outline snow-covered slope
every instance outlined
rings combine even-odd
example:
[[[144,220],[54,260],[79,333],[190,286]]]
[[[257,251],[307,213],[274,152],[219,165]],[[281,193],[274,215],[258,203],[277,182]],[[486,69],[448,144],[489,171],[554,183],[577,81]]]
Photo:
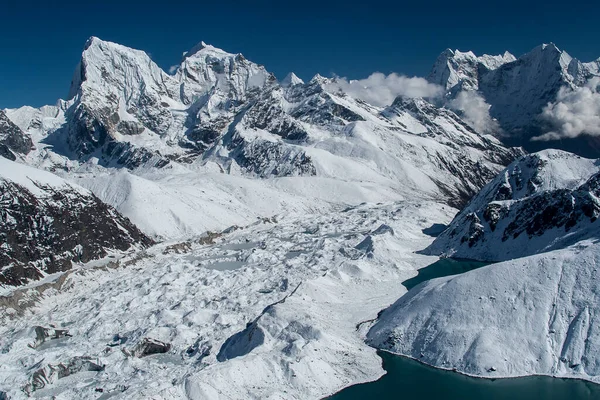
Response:
[[[600,263],[600,245],[582,242],[579,246],[491,265],[465,274],[431,280],[415,287],[384,312],[368,334],[368,342],[376,347],[409,356],[434,366],[486,377],[503,377],[539,374],[580,378],[600,382],[600,334],[599,307],[600,279],[598,267]]]
[[[89,191],[66,181],[50,173],[22,165],[0,157],[0,255],[0,285],[21,285],[53,273],[71,269],[74,262],[84,263],[104,256],[111,250],[127,250],[133,246],[145,246],[151,244],[151,240],[142,233],[128,220],[111,207],[103,203]]]
[[[596,221],[600,211],[600,202],[598,188],[600,177],[600,162],[557,150],[547,150],[526,156],[514,162],[481,190],[425,252],[431,254],[490,261],[506,260],[565,247],[586,238],[595,237],[600,233],[600,225]]]

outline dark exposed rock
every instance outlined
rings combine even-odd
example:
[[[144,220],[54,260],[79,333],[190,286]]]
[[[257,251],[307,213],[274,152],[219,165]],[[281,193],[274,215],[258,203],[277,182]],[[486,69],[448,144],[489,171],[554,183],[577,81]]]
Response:
[[[9,120],[4,111],[0,109],[0,155],[13,161],[17,158],[14,153],[25,155],[33,148],[33,144],[31,138],[27,135],[17,126],[13,122]]]
[[[108,250],[126,250],[134,245],[147,246],[154,242],[146,236],[125,217],[90,193],[66,186],[58,189],[52,186],[36,183],[43,195],[35,195],[26,188],[11,181],[0,179],[0,242],[4,243],[0,251],[0,264],[3,268],[0,274],[0,285],[21,285],[40,278],[45,274],[65,271],[72,268],[72,262],[85,262],[106,256]]]
[[[140,358],[155,354],[160,354],[168,352],[172,346],[168,343],[166,343],[150,338],[143,338],[138,344],[133,351],[133,355]]]
[[[600,172],[592,173],[598,170],[598,161],[583,159],[575,155],[556,150],[549,150],[544,152],[526,156],[512,164],[483,189],[463,211],[457,215],[448,228],[423,252],[427,254],[446,255],[490,261],[500,261],[510,257],[518,257],[565,247],[585,238],[597,236],[599,228],[596,222],[600,213]]]
[[[239,136],[234,141],[234,146],[237,146],[234,157],[238,164],[248,173],[254,174],[260,177],[281,176],[316,175],[316,170],[311,159],[305,152],[294,147],[288,146],[282,143],[256,139],[249,142]]]

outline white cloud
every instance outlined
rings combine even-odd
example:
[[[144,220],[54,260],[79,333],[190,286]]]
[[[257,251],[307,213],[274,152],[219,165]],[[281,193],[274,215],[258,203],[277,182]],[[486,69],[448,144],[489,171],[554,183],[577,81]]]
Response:
[[[555,103],[550,103],[544,108],[541,117],[548,122],[555,128],[551,131],[532,139],[537,141],[556,140],[564,138],[573,138],[585,134],[593,136],[600,136],[600,77],[596,77],[589,80],[584,86],[573,89],[564,87],[559,90]]]
[[[171,75],[175,73],[179,67],[179,65],[173,65],[171,66],[170,66],[168,70],[169,74],[171,74]]]
[[[472,128],[481,133],[500,133],[500,127],[497,121],[490,116],[489,112],[490,106],[480,94],[474,91],[461,91],[457,96],[448,103],[448,107],[459,112],[463,118]]]
[[[434,97],[442,94],[442,89],[440,86],[430,83],[424,78],[402,76],[394,73],[387,75],[377,72],[365,79],[348,81],[346,78],[338,78],[335,82],[330,84],[330,90],[341,90],[351,96],[362,100],[370,104],[377,106],[386,106],[391,104],[400,95],[411,98],[418,97]]]

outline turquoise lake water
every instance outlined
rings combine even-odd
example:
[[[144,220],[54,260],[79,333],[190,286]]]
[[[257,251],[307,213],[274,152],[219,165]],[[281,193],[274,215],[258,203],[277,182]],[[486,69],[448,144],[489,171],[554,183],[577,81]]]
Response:
[[[600,399],[600,385],[578,380],[547,377],[540,376],[494,380],[469,377],[454,372],[441,370],[427,366],[411,359],[379,351],[380,356],[387,374],[375,382],[351,386],[327,399],[332,400],[359,400],[366,399],[389,400],[393,399],[416,400],[454,400],[559,400]]]

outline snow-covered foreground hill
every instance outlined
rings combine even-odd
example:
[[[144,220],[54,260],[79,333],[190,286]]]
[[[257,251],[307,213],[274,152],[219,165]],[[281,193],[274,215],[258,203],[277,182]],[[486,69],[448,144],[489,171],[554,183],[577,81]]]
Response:
[[[384,312],[368,334],[368,342],[377,347],[413,357],[431,365],[484,377],[504,377],[537,374],[580,378],[600,382],[599,336],[600,282],[598,267],[600,263],[600,245],[595,241],[580,242],[577,246],[492,265],[460,275],[435,279],[417,286]]]
[[[298,399],[323,397],[351,384],[375,379],[383,373],[376,351],[364,344],[358,323],[376,317],[378,311],[395,301],[405,290],[400,282],[416,274],[416,269],[430,264],[435,258],[413,253],[432,241],[420,231],[436,222],[448,222],[456,210],[438,203],[405,201],[372,206],[364,205],[327,213],[258,221],[248,226],[219,234],[163,243],[146,250],[108,263],[96,262],[76,269],[55,282],[16,291],[11,298],[3,298],[0,328],[0,389],[18,399],[26,396],[25,391],[40,396],[54,396],[58,399],[77,398],[105,398],[116,395],[126,398],[246,398]],[[145,357],[145,353],[168,351]]]

